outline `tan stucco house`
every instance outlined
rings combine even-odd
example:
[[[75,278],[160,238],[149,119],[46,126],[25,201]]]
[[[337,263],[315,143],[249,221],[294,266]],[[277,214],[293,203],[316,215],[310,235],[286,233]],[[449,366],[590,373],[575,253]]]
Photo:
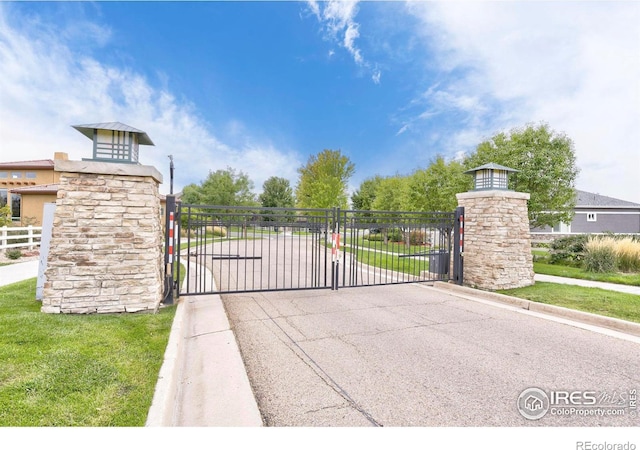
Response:
[[[21,225],[30,225],[40,226],[42,222],[43,209],[44,203],[56,201],[60,173],[54,171],[55,160],[68,160],[68,154],[56,151],[53,159],[32,160],[28,161],[0,162],[0,207],[10,203],[12,210],[13,221]]]

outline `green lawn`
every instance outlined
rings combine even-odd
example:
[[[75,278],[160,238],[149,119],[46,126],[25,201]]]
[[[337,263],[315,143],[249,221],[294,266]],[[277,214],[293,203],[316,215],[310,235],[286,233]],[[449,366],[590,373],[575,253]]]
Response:
[[[389,254],[379,249],[376,251],[363,248],[343,247],[342,251],[353,254],[357,254],[357,259],[359,264],[364,264],[384,270],[387,270],[416,276],[420,276],[422,271],[429,271],[429,264],[427,259],[407,258],[402,258],[395,254]]]
[[[541,303],[549,304],[621,319],[640,323],[640,296],[595,288],[591,288],[542,282],[536,282],[535,285],[516,289],[496,291],[500,293]]]
[[[40,302],[34,300],[36,278],[0,288],[0,405],[0,426],[89,426],[93,427],[116,426],[143,426],[150,406],[175,312],[175,307],[163,308],[156,314],[70,315],[40,313]]]
[[[360,248],[364,248],[381,251],[400,254],[409,254],[426,253],[436,251],[438,247],[431,247],[423,245],[413,245],[407,246],[406,244],[397,242],[389,242],[386,244],[382,241],[370,241],[366,239],[359,238],[354,244]],[[343,245],[352,244],[348,236],[344,238]]]

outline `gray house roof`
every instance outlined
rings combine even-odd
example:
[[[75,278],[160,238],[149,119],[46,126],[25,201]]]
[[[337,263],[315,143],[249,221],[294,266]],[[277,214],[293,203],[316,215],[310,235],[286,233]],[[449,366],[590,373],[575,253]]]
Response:
[[[640,208],[640,204],[618,199],[584,191],[576,190],[576,208],[582,208],[589,207],[594,208],[598,207],[621,208]]]

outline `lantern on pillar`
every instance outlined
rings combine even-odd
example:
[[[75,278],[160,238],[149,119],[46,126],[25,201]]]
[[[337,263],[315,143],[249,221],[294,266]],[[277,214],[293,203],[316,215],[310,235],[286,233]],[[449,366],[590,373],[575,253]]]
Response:
[[[72,126],[78,131],[93,141],[93,156],[92,160],[104,162],[112,162],[138,164],[139,152],[139,145],[155,145],[145,132],[119,122],[111,122],[109,123],[102,123]]]
[[[485,190],[508,190],[508,181],[509,173],[515,173],[519,171],[517,170],[494,163],[489,163],[469,170],[463,173],[472,174],[474,178],[474,191]]]

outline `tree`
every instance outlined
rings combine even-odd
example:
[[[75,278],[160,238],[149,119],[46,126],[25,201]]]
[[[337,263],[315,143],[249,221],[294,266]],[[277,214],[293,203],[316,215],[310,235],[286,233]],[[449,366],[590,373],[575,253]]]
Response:
[[[330,208],[337,207],[346,209],[348,205],[347,189],[349,180],[355,171],[355,165],[339,151],[325,149],[317,155],[310,157],[306,165],[298,169],[299,179],[296,189],[297,205],[302,208]]]
[[[0,227],[7,226],[12,224],[12,214],[11,205],[7,204],[1,207],[0,208]]]
[[[391,214],[378,215],[376,222],[380,225],[385,245],[388,242],[389,234],[393,229],[400,228],[404,235],[407,231],[407,229],[398,225],[403,223],[402,216],[402,211],[407,211],[408,179],[406,176],[395,175],[380,180],[372,206],[374,210],[391,212]],[[405,241],[408,245],[409,240],[405,237]]]
[[[292,208],[295,202],[292,189],[289,180],[274,176],[266,180],[263,184],[263,191],[258,198],[263,207],[274,208]],[[292,222],[296,216],[293,210],[278,210],[274,211],[268,210],[262,210],[264,220],[271,221],[277,221]]]
[[[510,177],[509,188],[517,191],[530,193],[530,199],[528,203],[530,225],[533,227],[554,226],[561,222],[569,223],[573,218],[575,202],[575,183],[579,170],[576,166],[576,159],[573,141],[564,134],[552,130],[545,123],[535,126],[530,124],[523,128],[516,128],[507,133],[502,132],[478,145],[476,151],[465,159],[464,166],[469,169],[491,162],[510,167],[519,171]]]
[[[247,175],[242,172],[237,172],[233,169],[228,167],[226,170],[217,170],[215,173],[210,171],[208,177],[200,185],[190,184],[184,188],[182,198],[185,203],[205,205],[238,206],[256,206],[255,195],[252,191],[254,186],[252,182]]]
[[[464,166],[459,161],[450,161],[448,164],[442,156],[437,156],[426,169],[416,170],[408,179],[408,194],[407,205],[410,210],[427,212],[432,211],[452,212],[457,206],[456,194],[468,191],[472,185],[472,178],[464,173]]]
[[[372,209],[380,211],[407,211],[407,206],[408,190],[407,177],[398,175],[382,178],[378,185],[375,198],[372,204]]]
[[[358,189],[352,194],[351,198],[352,208],[356,210],[362,210],[364,211],[373,209],[373,203],[376,197],[376,193],[382,179],[382,176],[377,175],[363,181]]]
[[[289,208],[293,207],[295,202],[292,188],[290,186],[289,180],[274,176],[266,180],[263,184],[263,191],[258,198],[263,207],[270,207]]]

